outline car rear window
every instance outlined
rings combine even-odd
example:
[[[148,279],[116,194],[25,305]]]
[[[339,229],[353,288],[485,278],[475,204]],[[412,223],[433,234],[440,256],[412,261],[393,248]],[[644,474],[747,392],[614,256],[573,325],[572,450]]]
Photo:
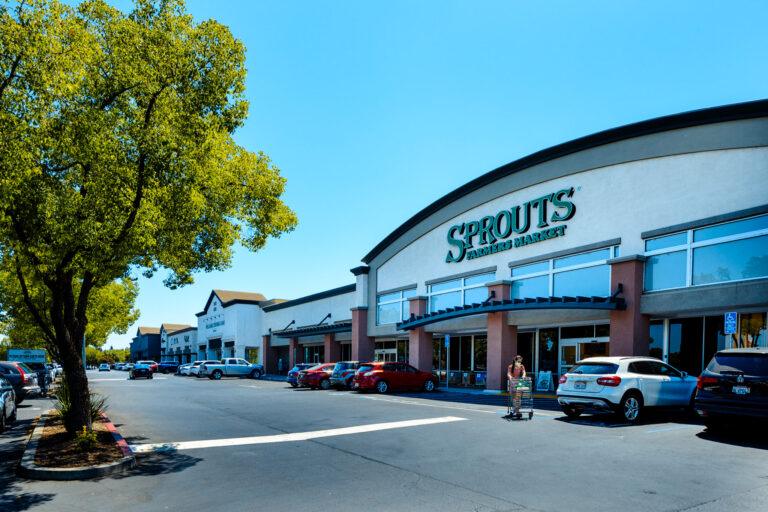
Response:
[[[718,353],[713,358],[707,367],[707,370],[714,373],[743,373],[744,375],[764,377],[768,376],[768,355],[755,354]]]
[[[364,373],[373,370],[373,366],[371,365],[361,365],[358,370],[359,373]]]
[[[30,373],[34,373],[34,372],[27,364],[23,363],[18,363],[18,366],[22,368],[25,372]]]
[[[338,371],[345,370],[351,367],[352,365],[348,363],[344,363],[340,362],[335,364],[334,370],[340,370]]]
[[[618,369],[618,365],[611,363],[592,362],[590,363],[580,363],[571,368],[568,373],[581,374],[615,374]]]

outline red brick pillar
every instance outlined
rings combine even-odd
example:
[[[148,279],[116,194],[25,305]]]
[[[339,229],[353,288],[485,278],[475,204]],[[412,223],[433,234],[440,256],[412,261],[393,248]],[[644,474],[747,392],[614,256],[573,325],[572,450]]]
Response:
[[[295,364],[303,362],[304,357],[304,353],[302,347],[300,347],[298,342],[298,338],[291,338],[289,341],[289,368],[292,368]]]
[[[423,326],[409,331],[409,363],[420,370],[425,371],[432,371],[433,361],[433,341],[431,333],[427,333]],[[427,298],[423,296],[416,296],[409,299],[410,315],[424,315],[427,311]]]
[[[609,355],[614,356],[648,356],[649,317],[640,313],[640,301],[643,290],[644,256],[634,255],[610,260],[611,268],[611,293],[615,293],[619,285],[622,285],[622,293],[618,295],[626,300],[626,309],[622,310],[610,311],[610,332]]]
[[[487,314],[487,375],[486,390],[504,390],[506,386],[508,365],[512,363],[514,357],[517,353],[517,326],[507,324],[507,312],[496,312]],[[496,281],[487,284],[489,294],[494,293],[494,300],[502,300],[510,297],[511,281]]]
[[[270,374],[275,373],[277,369],[276,363],[274,359],[274,355],[270,345],[271,339],[271,335],[264,335],[262,338],[262,345],[261,349],[262,353],[262,364],[264,365],[264,369],[265,373]]]
[[[324,362],[327,363],[334,362],[338,362],[340,358],[341,354],[341,349],[340,344],[335,338],[335,334],[330,333],[324,335]]]
[[[374,339],[368,336],[367,326],[368,312],[368,307],[356,307],[351,308],[352,318],[351,345],[352,359],[356,361],[372,361],[374,358]]]

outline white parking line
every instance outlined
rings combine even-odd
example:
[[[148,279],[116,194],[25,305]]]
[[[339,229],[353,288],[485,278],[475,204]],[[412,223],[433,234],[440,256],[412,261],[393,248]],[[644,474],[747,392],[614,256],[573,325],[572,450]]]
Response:
[[[364,425],[298,433],[221,439],[192,441],[169,443],[151,443],[131,445],[131,449],[136,453],[144,453],[156,451],[167,451],[184,450],[219,447],[304,441],[313,439],[403,428],[462,421],[466,420],[466,418],[451,416],[422,419]]]

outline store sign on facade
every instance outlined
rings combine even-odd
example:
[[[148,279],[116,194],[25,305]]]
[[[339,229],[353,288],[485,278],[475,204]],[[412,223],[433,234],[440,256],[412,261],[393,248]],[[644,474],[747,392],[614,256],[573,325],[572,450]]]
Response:
[[[447,233],[447,242],[451,246],[446,255],[445,263],[456,263],[528,245],[550,239],[565,236],[567,226],[566,222],[576,214],[576,206],[571,200],[576,189],[571,187],[532,200],[511,208],[500,211],[494,216],[489,215],[477,220],[451,226]],[[530,233],[533,228],[538,230]]]

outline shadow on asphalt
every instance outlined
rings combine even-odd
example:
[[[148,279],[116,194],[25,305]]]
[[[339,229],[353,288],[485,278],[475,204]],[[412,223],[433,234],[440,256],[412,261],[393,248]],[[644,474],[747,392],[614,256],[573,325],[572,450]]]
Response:
[[[160,453],[154,453],[138,455],[136,467],[122,475],[114,475],[110,478],[116,479],[127,478],[137,476],[154,476],[175,473],[182,471],[194,466],[203,459],[175,451],[167,451]]]
[[[671,423],[686,425],[702,425],[699,419],[684,411],[659,411],[647,410],[644,414],[640,421],[637,425],[653,425]],[[604,428],[618,428],[634,426],[617,418],[612,413],[596,413],[592,414],[587,414],[575,419],[569,419],[564,415],[554,419],[565,423]]]
[[[766,424],[755,423],[753,424],[732,424],[724,426],[718,429],[707,428],[696,434],[697,438],[707,441],[749,448],[768,449],[768,438]]]
[[[399,393],[393,396],[431,400],[446,402],[468,404],[491,406],[506,410],[508,403],[509,397],[503,395],[444,392],[438,391],[430,393],[425,392],[417,393]],[[560,412],[560,408],[556,400],[545,398],[534,398],[533,403],[534,409]]]
[[[25,447],[27,436],[33,424],[33,420],[29,420],[20,420],[16,422],[1,435],[5,438],[0,445],[0,511],[24,511],[42,503],[51,501],[55,495],[50,493],[37,493],[21,492],[20,483],[24,481],[16,478],[16,469]]]

